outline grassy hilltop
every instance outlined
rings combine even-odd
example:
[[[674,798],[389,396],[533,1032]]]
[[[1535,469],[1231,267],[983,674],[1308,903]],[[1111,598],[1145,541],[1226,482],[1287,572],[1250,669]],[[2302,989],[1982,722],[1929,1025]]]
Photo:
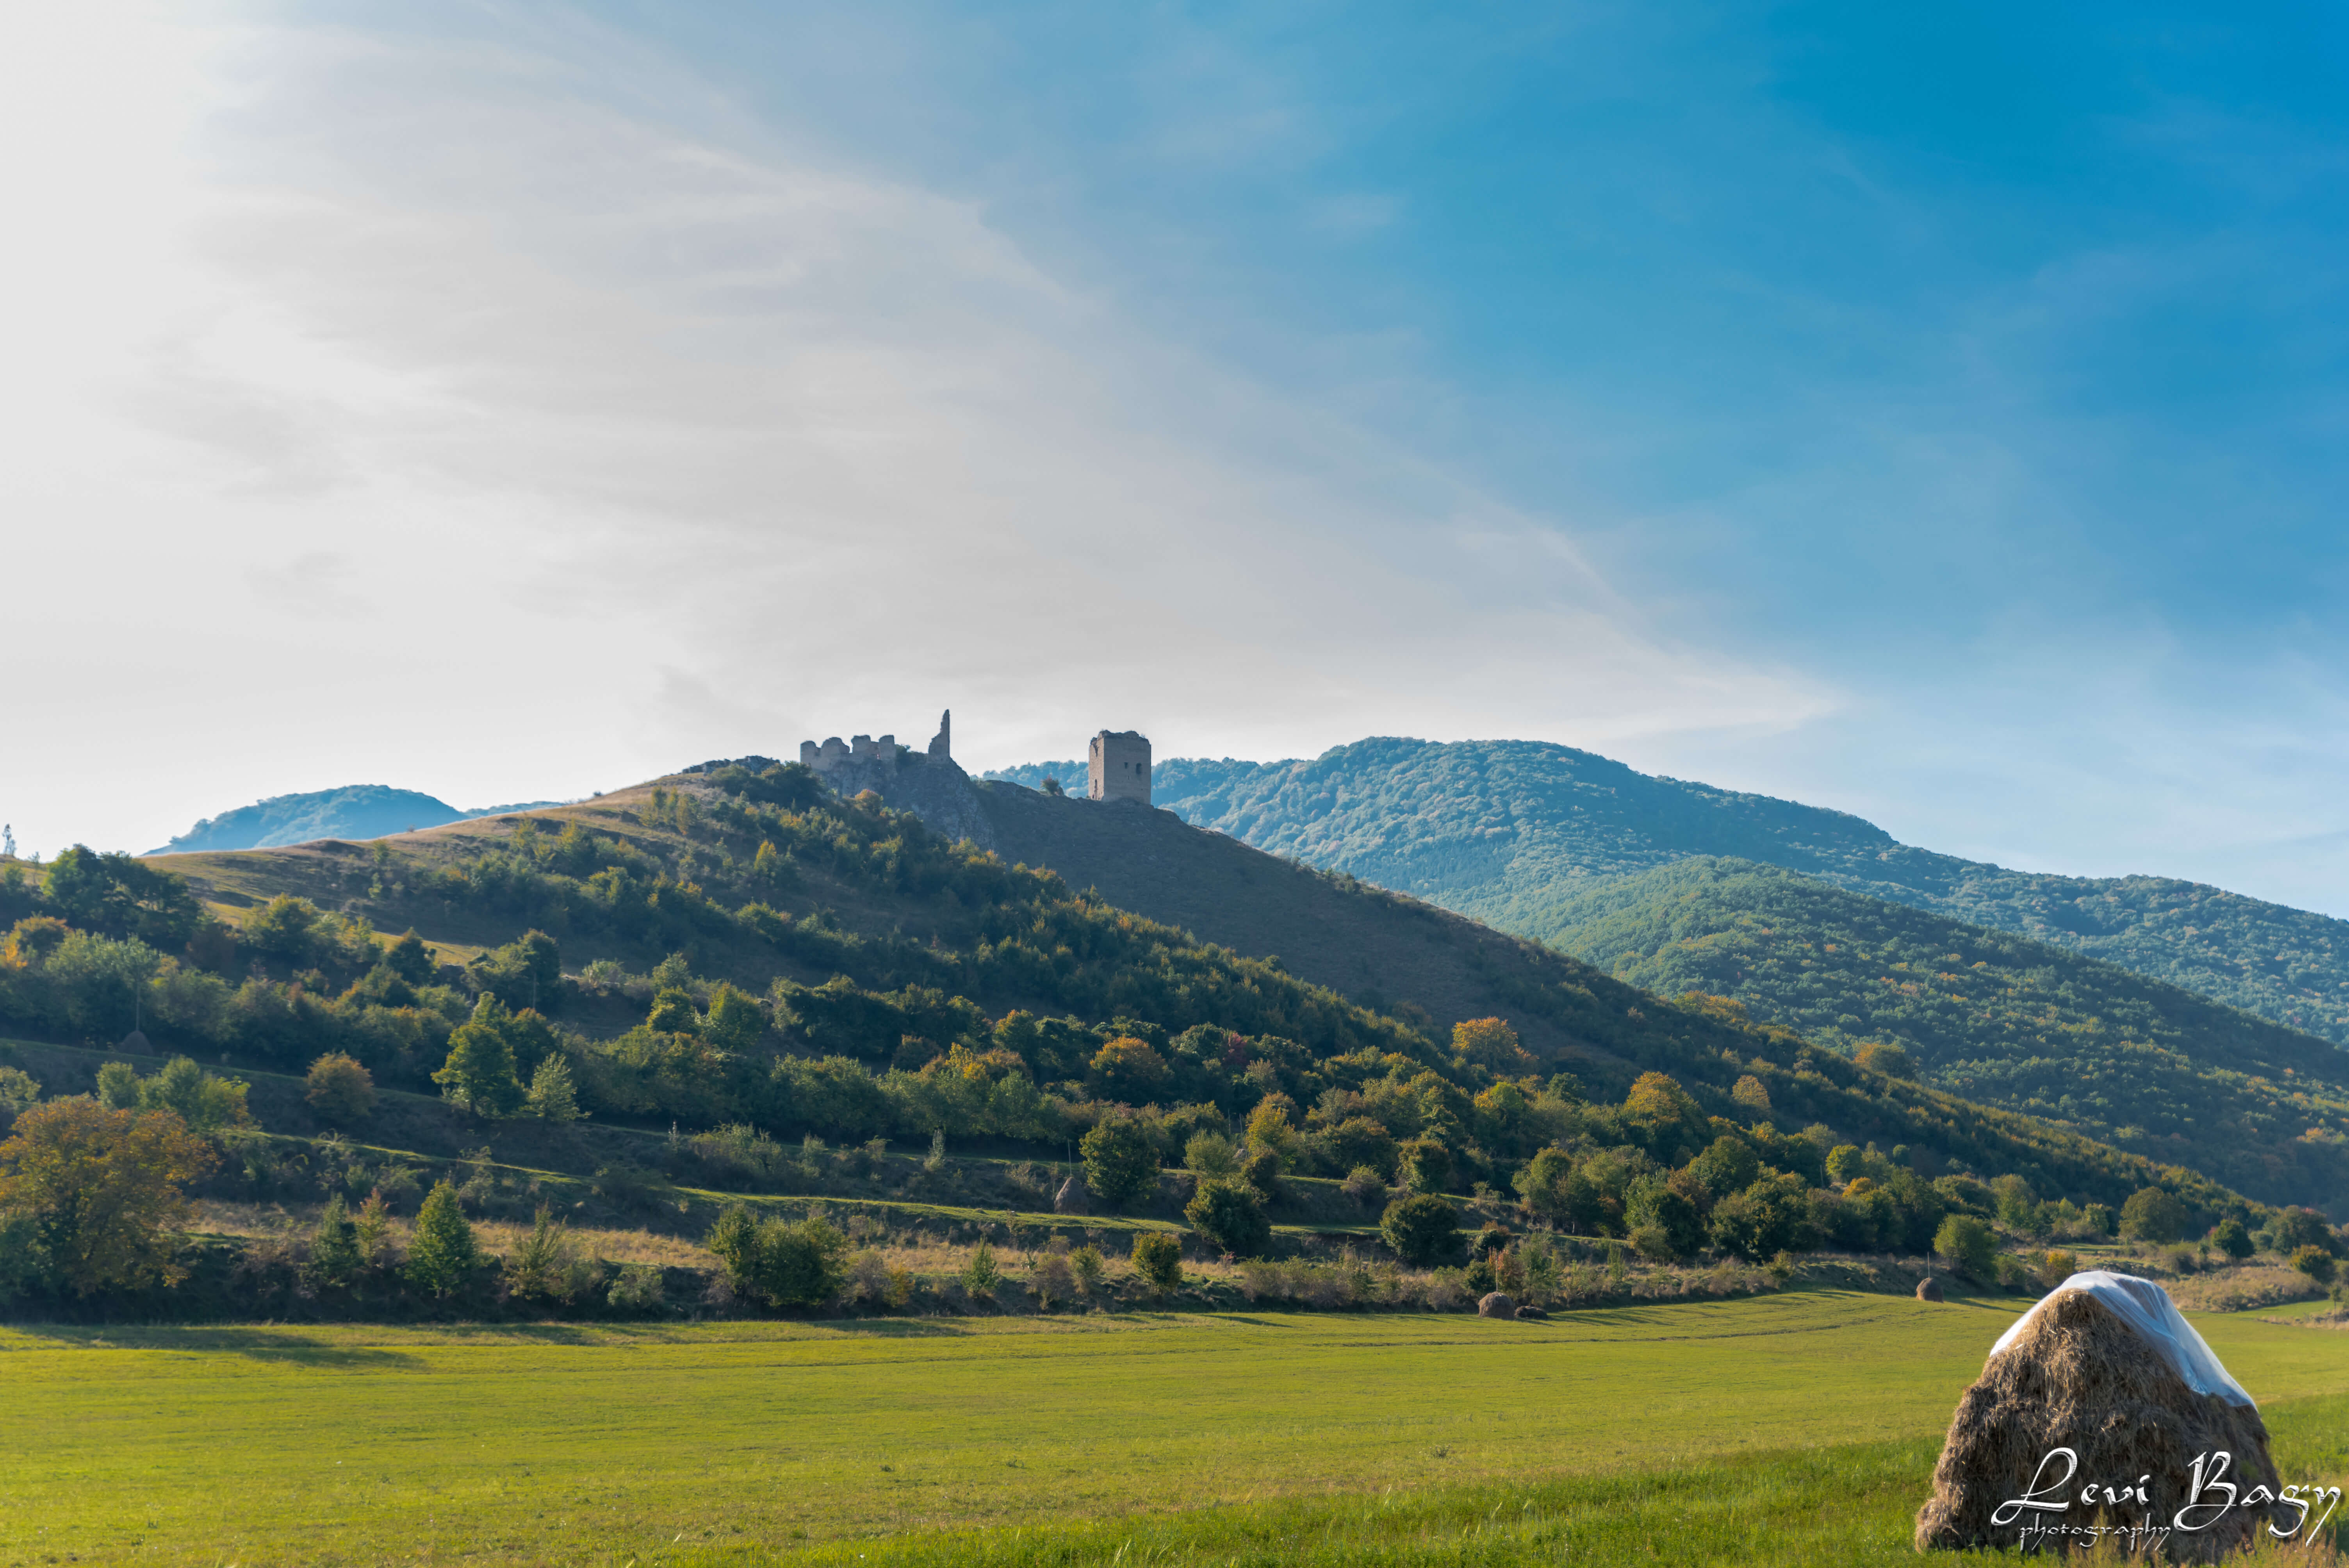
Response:
[[[1398,889],[1524,935],[1556,925],[1555,906],[1594,880],[1641,872],[1695,856],[1736,857],[1800,872],[1856,892],[2063,946],[2340,1044],[2349,1044],[2349,922],[2155,875],[2095,879],[2028,874],[1901,844],[1872,824],[1846,813],[1641,773],[1595,754],[1540,742],[1375,739],[1338,748],[1312,759],[1262,763],[1173,758],[1154,769],[1155,799],[1186,818],[1265,849]],[[1058,762],[1009,770],[1002,776],[1034,787],[1047,774],[1081,780],[1081,765]]]

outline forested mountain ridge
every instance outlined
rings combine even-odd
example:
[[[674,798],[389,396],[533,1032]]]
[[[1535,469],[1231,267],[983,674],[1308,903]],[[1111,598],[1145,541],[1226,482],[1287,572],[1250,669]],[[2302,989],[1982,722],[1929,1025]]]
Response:
[[[1172,758],[1154,769],[1154,799],[1185,818],[1266,849],[1413,894],[1520,934],[1537,936],[1554,922],[1551,906],[1595,879],[1637,872],[1697,855],[1733,856],[1782,867],[1868,895],[2067,947],[2341,1045],[2349,1043],[2349,922],[2157,875],[2096,879],[2025,873],[1902,844],[1851,814],[1650,775],[1575,748],[1525,741],[1431,742],[1377,738],[1335,748],[1313,759],[1271,762]],[[999,776],[1034,785],[1048,772],[1081,780],[1081,766],[1063,763],[1011,769]]]
[[[1061,876],[939,840],[913,817],[836,796],[795,767],[667,779],[579,806],[453,826],[398,840],[140,861],[74,852],[32,881],[0,874],[11,934],[0,961],[0,1025],[48,1037],[111,1039],[139,1008],[157,1046],[296,1072],[324,1050],[347,1051],[398,1087],[440,1086],[493,1114],[509,1114],[555,1069],[595,1115],[696,1130],[742,1122],[782,1135],[998,1137],[1051,1150],[1105,1118],[1134,1117],[1178,1157],[1188,1131],[1233,1128],[1273,1102],[1298,1124],[1297,1158],[1342,1163],[1352,1149],[1414,1138],[1442,1145],[1455,1178],[1506,1185],[1549,1138],[1697,1148],[1732,1124],[1796,1161],[1819,1140],[1877,1143],[1926,1168],[2020,1174],[2038,1192],[2111,1204],[2158,1184],[2210,1217],[2243,1202],[2210,1179],[1860,1066],[1713,999],[1659,1000],[1568,957],[1383,892],[1311,873],[1142,808],[1051,800],[999,785],[999,826],[1070,844],[1102,833],[1178,884],[1219,885],[1235,859],[1265,888],[1287,878],[1308,919],[1347,931],[1391,926],[1476,975],[1461,991],[1502,995],[1536,1061],[1502,1036],[1475,1052],[1402,998],[1381,1013],[1257,958],[1072,891]],[[1195,878],[1171,862],[1203,853],[1217,860]],[[1671,1074],[1678,1088],[1640,1088],[1647,1071]]]
[[[1671,995],[1692,990],[1734,996],[1754,1015],[1847,1050],[1865,1041],[1890,1041],[1908,1048],[1925,1079],[1963,1097],[2036,1115],[2156,1158],[2189,1163],[2244,1190],[2316,1192],[2320,1207],[2349,1212],[2349,1054],[2316,1038],[2064,948],[1868,898],[1756,861],[1701,857],[1596,885],[1552,907],[1543,938],[1632,984]]]

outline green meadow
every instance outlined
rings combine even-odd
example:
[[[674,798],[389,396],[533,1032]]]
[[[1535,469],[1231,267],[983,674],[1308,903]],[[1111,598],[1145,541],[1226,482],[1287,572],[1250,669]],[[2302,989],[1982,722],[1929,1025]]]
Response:
[[[1821,1292],[1574,1314],[1540,1325],[1446,1316],[1250,1314],[657,1326],[17,1328],[0,1336],[0,1563],[738,1563],[794,1551],[817,1563],[1073,1562],[1850,1562],[1908,1557],[1907,1529],[1955,1399],[2021,1302],[1972,1299],[1931,1308],[1900,1297]],[[2237,1316],[2201,1318],[2205,1336],[2265,1408],[2288,1470],[2337,1475],[2349,1465],[2349,1336]]]

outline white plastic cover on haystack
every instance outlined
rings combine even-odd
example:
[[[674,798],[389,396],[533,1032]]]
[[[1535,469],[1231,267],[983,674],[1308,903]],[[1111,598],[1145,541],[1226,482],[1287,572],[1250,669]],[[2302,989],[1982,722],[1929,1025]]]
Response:
[[[2091,1295],[2131,1326],[2158,1352],[2168,1365],[2194,1390],[2247,1407],[2256,1406],[2251,1396],[2232,1378],[2199,1335],[2178,1313],[2164,1289],[2151,1281],[2099,1270],[2075,1273],[2013,1324],[1992,1347],[1992,1358],[2008,1348],[2035,1315],[2062,1293],[2076,1291]]]

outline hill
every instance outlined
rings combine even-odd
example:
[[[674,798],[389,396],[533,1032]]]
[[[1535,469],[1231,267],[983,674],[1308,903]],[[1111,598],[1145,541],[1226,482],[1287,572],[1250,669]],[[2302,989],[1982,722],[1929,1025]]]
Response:
[[[274,797],[202,820],[153,853],[160,854],[276,847],[333,838],[364,841],[445,825],[450,822],[555,804],[540,801],[467,810],[455,808],[428,794],[377,785],[352,785],[331,789]]]
[[[2064,948],[1880,902],[1752,861],[1701,857],[1597,885],[1550,907],[1540,937],[1644,988],[1672,995],[1693,989],[1736,997],[1754,1015],[1847,1048],[1864,1040],[1892,1041],[1909,1048],[1928,1080],[1966,1098],[2023,1111],[2161,1159],[2192,1165],[2243,1190],[2311,1191],[2333,1211],[2349,1208],[2349,1056],[2325,1042]]]
[[[2026,873],[1901,844],[1873,824],[1847,813],[1638,772],[1615,761],[1568,747],[1521,741],[1431,742],[1378,738],[1335,748],[1309,761],[1166,760],[1154,770],[1155,799],[1186,819],[1263,848],[1411,893],[1520,934],[1537,935],[1555,924],[1554,907],[1592,880],[1637,872],[1699,855],[1738,857],[1797,872],[1856,892],[2065,947],[2344,1046],[2349,1043],[2349,922],[2245,897],[2212,886],[2153,876],[2094,879]],[[999,776],[1034,786],[1049,772],[1081,780],[1082,765],[1054,762],[1009,770]]]
[[[1442,1150],[1447,1182],[1509,1190],[1545,1145],[1568,1146],[1617,1192],[1649,1161],[1678,1168],[1725,1134],[1801,1187],[1835,1143],[1875,1144],[1921,1172],[2016,1173],[2044,1197],[2114,1205],[2146,1185],[2168,1187],[2205,1220],[2244,1203],[2206,1177],[1864,1068],[1714,999],[1664,1003],[1568,956],[1346,878],[1319,876],[1148,809],[1054,799],[1004,784],[979,789],[1003,854],[948,843],[885,804],[842,800],[798,766],[679,776],[569,807],[454,824],[362,847],[342,841],[142,862],[68,851],[38,888],[0,873],[0,919],[19,923],[0,962],[0,1023],[23,1035],[111,1039],[138,1017],[157,1045],[295,1073],[327,1049],[359,1057],[387,1085],[460,1093],[500,1117],[556,1067],[599,1119],[689,1130],[740,1124],[783,1138],[979,1137],[1054,1154],[1092,1126],[1126,1117],[1167,1162],[1195,1132],[1237,1129],[1268,1103],[1284,1110],[1292,1168],[1340,1175],[1416,1138]],[[1501,1037],[1464,1048],[1445,1025],[1490,1010],[1513,1021],[1532,1060]],[[1917,1192],[1909,1208],[1859,1222],[1914,1225],[1940,1200]],[[1382,1001],[1387,1011],[1314,981],[1320,973]]]

